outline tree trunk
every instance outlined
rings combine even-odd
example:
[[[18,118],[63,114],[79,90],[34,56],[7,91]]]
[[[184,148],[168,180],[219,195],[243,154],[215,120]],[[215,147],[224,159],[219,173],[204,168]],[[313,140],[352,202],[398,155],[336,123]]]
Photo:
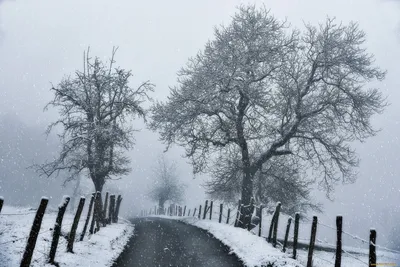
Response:
[[[165,201],[163,199],[159,199],[158,207],[158,211],[160,215],[164,215],[164,205]]]
[[[243,179],[241,195],[242,203],[244,207],[237,226],[246,229],[250,223],[251,221],[251,213],[250,204],[253,192],[253,176],[250,169],[250,164],[248,156],[248,151],[246,151],[245,155],[243,157],[242,161],[244,166],[243,171],[244,171],[243,175]]]
[[[98,209],[98,213],[97,214],[99,223],[104,221],[105,217],[105,215],[103,212],[103,201],[101,196],[103,187],[105,183],[105,182],[104,178],[96,177],[93,180],[93,176],[92,179],[94,183],[95,188],[95,192],[99,192],[100,193],[99,198],[97,203],[97,207],[95,204],[95,208],[94,210]]]
[[[246,229],[251,221],[250,206],[250,202],[252,197],[253,191],[253,175],[254,175],[251,171],[251,167],[247,141],[245,137],[244,130],[244,119],[246,108],[249,104],[249,100],[247,96],[240,91],[239,90],[240,97],[238,105],[238,115],[236,123],[236,127],[238,143],[241,149],[242,162],[243,166],[243,177],[241,197],[242,202],[243,206],[242,212],[237,226]]]

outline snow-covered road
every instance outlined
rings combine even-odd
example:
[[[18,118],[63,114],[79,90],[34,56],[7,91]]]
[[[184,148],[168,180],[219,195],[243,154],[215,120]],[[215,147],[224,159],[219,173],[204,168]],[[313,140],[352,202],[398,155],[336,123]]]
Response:
[[[124,267],[133,266],[137,267],[158,266],[173,266],[177,267],[182,266],[211,267],[215,266],[222,267],[238,267],[244,265],[235,254],[231,253],[230,249],[206,231],[179,221],[162,218],[151,217],[149,218],[139,218],[132,221],[135,226],[135,231],[134,236],[129,242],[126,248],[117,260],[113,267]]]

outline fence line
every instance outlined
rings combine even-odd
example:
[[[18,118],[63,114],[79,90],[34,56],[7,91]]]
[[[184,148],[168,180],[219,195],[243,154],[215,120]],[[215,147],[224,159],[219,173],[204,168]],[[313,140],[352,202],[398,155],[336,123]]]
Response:
[[[197,214],[195,212],[198,206],[193,209],[195,211],[189,216],[191,217],[208,220],[208,214],[211,220],[212,214],[216,215],[213,219],[222,223],[235,226],[240,222],[243,214],[241,209],[246,208],[253,209],[252,219],[248,228],[249,232],[255,235],[259,235],[264,238],[261,233],[261,229],[258,224],[262,219],[262,227],[269,227],[273,230],[267,239],[278,245],[285,251],[287,245],[286,240],[294,240],[295,242],[289,241],[293,248],[293,252],[292,256],[296,258],[297,246],[304,247],[308,247],[309,251],[307,266],[311,266],[312,258],[314,254],[312,250],[314,245],[310,247],[308,243],[310,239],[299,238],[294,225],[295,231],[288,234],[284,233],[276,225],[281,221],[277,220],[279,214],[279,210],[275,210],[275,212],[271,214],[272,209],[266,209],[262,204],[258,205],[251,204],[247,205],[238,205],[226,205],[222,202],[214,203],[217,208],[219,204],[223,205],[221,209],[216,208],[210,212],[210,205],[213,202],[207,200],[203,210],[199,210]],[[338,216],[336,220],[337,227],[331,226],[320,221],[314,215],[314,227],[320,225],[335,231],[338,240],[336,245],[320,239],[316,237],[315,229],[311,237],[315,244],[315,249],[323,251],[336,252],[336,259],[334,254],[331,255],[335,262],[322,258],[318,255],[314,255],[315,258],[326,262],[334,266],[341,266],[341,253],[343,252],[348,256],[368,266],[374,266],[376,263],[376,253],[375,249],[371,250],[371,246],[388,252],[400,254],[399,251],[375,244],[377,242],[368,241],[343,230],[341,223],[341,216]],[[367,263],[353,254],[368,254],[364,252],[347,251],[341,247],[342,242],[340,232],[365,244],[370,244],[370,263]],[[177,216],[182,216],[182,206],[171,204],[166,215]],[[300,219],[299,224],[312,226],[311,219],[306,216],[302,215]],[[270,222],[263,220],[263,210],[272,216]],[[283,240],[277,240],[277,234],[285,236],[285,246],[280,242]],[[147,211],[142,209],[141,216],[147,216]],[[384,258],[394,260],[398,260],[385,255]],[[288,216],[293,221],[295,221],[294,217]],[[156,215],[158,210],[162,210],[154,208]],[[228,209],[230,210],[229,216],[226,214]],[[175,213],[171,210],[175,208]],[[258,221],[253,222],[253,219]],[[371,233],[376,231],[371,230]],[[300,241],[305,243],[298,243]],[[287,226],[289,230],[291,228]],[[202,214],[198,213],[205,212]]]
[[[0,243],[0,246],[23,240],[27,240],[27,245],[21,261],[21,266],[29,266],[31,262],[33,253],[35,251],[41,253],[45,256],[48,256],[49,263],[57,264],[54,260],[56,253],[60,235],[64,235],[61,228],[69,227],[73,225],[75,220],[76,226],[81,222],[85,221],[84,217],[76,221],[75,218],[71,223],[63,224],[63,214],[69,202],[64,200],[69,199],[69,196],[65,196],[63,202],[63,207],[59,206],[59,208],[55,226],[47,230],[41,231],[40,232],[43,216],[46,212],[48,198],[43,198],[39,209],[37,209],[31,212],[17,213],[2,213],[0,208],[0,217],[5,218],[8,216],[19,216],[28,215],[36,213],[33,225],[30,231],[30,237],[26,236],[5,241]],[[49,232],[53,232],[53,238],[51,246],[50,254],[44,253],[38,249],[35,248],[38,237]],[[91,216],[96,219],[98,226],[101,220],[101,227],[105,227],[107,225],[105,222],[105,216],[102,215],[103,207],[99,208]],[[122,199],[121,195],[118,195],[118,200],[115,204],[112,220],[107,224],[117,223],[119,209]],[[1,197],[1,203],[3,207],[4,201]],[[106,209],[105,204],[103,209]],[[82,205],[82,210],[83,208],[84,202]],[[73,252],[72,250],[67,252]],[[38,258],[42,259],[43,257]]]

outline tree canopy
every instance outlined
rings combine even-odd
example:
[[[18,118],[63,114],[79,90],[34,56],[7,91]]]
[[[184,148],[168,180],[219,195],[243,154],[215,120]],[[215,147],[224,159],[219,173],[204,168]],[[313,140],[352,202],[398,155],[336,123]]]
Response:
[[[57,86],[53,86],[51,90],[54,94],[54,99],[47,104],[46,109],[53,107],[59,109],[59,119],[49,126],[47,133],[59,126],[62,130],[59,136],[61,143],[61,150],[57,157],[51,161],[39,166],[39,171],[46,176],[56,175],[61,171],[67,171],[69,179],[73,179],[81,172],[86,170],[94,184],[96,191],[101,191],[107,179],[117,178],[128,173],[130,160],[124,155],[124,151],[130,149],[134,144],[134,129],[130,121],[137,117],[144,118],[146,113],[141,104],[148,98],[148,92],[153,90],[153,85],[147,81],[134,88],[130,86],[129,82],[132,76],[132,72],[115,66],[114,56],[117,49],[114,49],[110,61],[106,64],[97,57],[93,59],[89,56],[89,50],[84,56],[84,71],[76,71],[75,75],[65,77]]]
[[[386,73],[374,65],[374,57],[365,50],[365,34],[356,23],[342,24],[330,18],[318,26],[306,25],[302,31],[291,29],[288,25],[272,16],[267,9],[241,5],[228,26],[221,26],[215,30],[214,36],[196,56],[190,59],[178,74],[178,80],[166,102],[157,102],[152,109],[152,129],[160,131],[161,139],[168,145],[176,143],[185,147],[187,156],[193,160],[194,172],[212,172],[222,155],[240,155],[242,171],[241,192],[242,203],[247,205],[254,194],[255,176],[265,165],[276,157],[294,157],[301,162],[302,168],[310,169],[321,187],[329,194],[338,182],[352,182],[355,178],[354,168],[358,163],[356,152],[351,146],[352,141],[363,141],[377,132],[371,125],[371,116],[383,112],[386,102],[379,89],[367,87],[370,82],[383,80]],[[245,211],[241,221],[244,228],[250,222],[250,215]]]

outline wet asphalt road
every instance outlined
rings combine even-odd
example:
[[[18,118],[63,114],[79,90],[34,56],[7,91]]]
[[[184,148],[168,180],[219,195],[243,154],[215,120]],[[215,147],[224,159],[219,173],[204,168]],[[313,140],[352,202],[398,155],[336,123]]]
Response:
[[[198,228],[178,221],[159,218],[139,218],[131,220],[135,225],[135,234],[131,239],[123,252],[116,261],[113,267],[151,267],[155,266],[160,267],[174,266],[179,267],[193,267],[238,267],[243,265],[236,255],[229,253],[229,248],[213,237],[206,231]]]

